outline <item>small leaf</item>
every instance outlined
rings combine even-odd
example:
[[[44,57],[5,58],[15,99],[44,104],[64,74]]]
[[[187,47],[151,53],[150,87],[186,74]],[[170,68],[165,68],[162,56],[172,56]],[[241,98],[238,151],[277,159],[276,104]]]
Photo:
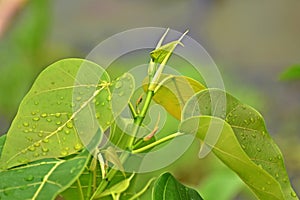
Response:
[[[296,65],[294,65],[290,67],[284,71],[280,74],[280,80],[300,80],[300,64]]]
[[[268,133],[266,129],[264,121],[261,115],[255,110],[249,106],[243,104],[230,95],[218,89],[210,89],[199,92],[188,101],[184,109],[182,119],[186,120],[181,127],[181,130],[187,133],[195,133],[199,139],[204,140],[205,144],[227,165],[241,177],[243,181],[247,184],[258,197],[262,199],[298,199],[291,196],[294,192],[290,184],[283,161],[281,152]],[[215,139],[216,143],[205,139],[208,134]],[[220,99],[222,100],[212,103],[212,99]],[[220,112],[215,110],[220,108]],[[225,97],[223,101],[221,97]]]
[[[113,164],[118,168],[118,170],[122,171],[124,174],[124,168],[121,161],[120,160],[118,155],[116,151],[113,147],[110,146],[106,149],[101,151],[104,153],[105,157],[105,159],[112,163]]]
[[[37,163],[28,164],[28,165],[0,172],[0,180],[6,180],[0,182],[0,199],[6,200],[10,200],[12,199],[16,200],[33,199],[31,200],[40,199],[55,199],[56,196],[71,185],[83,171],[90,156],[88,151],[84,150],[82,153],[69,160],[47,159],[43,160],[43,162]]]
[[[95,193],[94,197],[95,199],[106,196],[111,195],[117,194],[121,194],[122,192],[126,191],[130,184],[130,182],[134,176],[135,174],[133,173],[130,177],[126,179],[121,181],[109,188],[105,190],[101,193],[99,194]]]
[[[169,173],[164,173],[158,178],[154,184],[154,185],[152,193],[152,200],[170,200],[168,199],[177,200],[192,200],[190,199],[197,200],[202,200],[202,197],[195,190],[185,186],[180,183]]]
[[[177,45],[179,44],[183,46],[183,44],[179,41],[173,41],[160,47],[156,49],[151,52],[150,51],[150,55],[152,59],[155,63],[162,63],[162,62],[170,52],[171,54],[172,52]]]
[[[36,80],[31,89],[21,103],[17,114],[7,134],[7,138],[4,146],[0,161],[0,168],[8,168],[40,159],[54,157],[64,157],[78,151],[83,148],[82,142],[78,135],[85,134],[80,138],[85,138],[84,144],[88,144],[99,127],[98,123],[96,123],[95,116],[92,111],[97,102],[94,97],[101,95],[107,97],[109,93],[108,88],[109,78],[106,72],[100,67],[94,63],[80,59],[64,59],[53,64],[43,71]],[[111,115],[111,111],[103,113],[102,120]],[[104,111],[99,108],[99,112]]]
[[[159,81],[159,85],[155,94],[153,98],[155,102],[161,105],[173,116],[177,119],[181,119],[181,111],[188,99],[196,93],[206,88],[205,86],[191,78],[183,76],[177,76],[162,74],[162,75]],[[144,81],[143,90],[147,91],[148,86],[145,84],[148,83],[147,77]]]

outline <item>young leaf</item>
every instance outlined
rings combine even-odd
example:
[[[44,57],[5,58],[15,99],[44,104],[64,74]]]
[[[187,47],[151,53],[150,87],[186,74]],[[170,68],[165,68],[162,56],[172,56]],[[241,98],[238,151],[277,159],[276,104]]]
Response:
[[[43,160],[43,162],[29,164],[24,166],[0,172],[0,180],[6,180],[0,182],[0,199],[6,200],[10,200],[12,199],[16,200],[33,199],[31,200],[40,199],[54,199],[61,192],[70,186],[78,177],[82,172],[90,156],[89,152],[85,149],[83,152],[73,158],[69,160],[47,159]]]
[[[130,184],[130,182],[134,176],[135,174],[133,173],[130,177],[121,181],[99,194],[96,192],[94,196],[92,197],[96,199],[110,195],[119,195],[123,192],[126,191]]]
[[[183,76],[177,76],[162,74],[159,81],[159,84],[155,90],[155,94],[153,98],[155,102],[161,105],[173,116],[177,119],[181,119],[181,112],[187,100],[196,93],[206,88],[205,86],[191,78]],[[143,88],[146,92],[148,87],[145,83],[148,83],[147,77],[143,82],[144,82]]]
[[[156,49],[151,52],[150,53],[151,59],[156,63],[162,63],[163,61],[169,53],[173,53],[172,52],[178,44],[182,45],[183,47],[183,44],[179,41],[175,41],[171,42],[160,47]]]
[[[295,194],[289,182],[280,150],[271,138],[267,132],[263,118],[258,112],[249,106],[243,104],[233,97],[223,91],[215,89],[201,91],[189,100],[184,109],[182,118],[186,120],[180,129],[184,132],[197,132],[197,137],[203,140],[206,136],[206,131],[210,130],[209,134],[215,134],[215,138],[219,135],[212,130],[219,130],[220,134],[215,145],[211,143],[206,145],[210,146],[215,154],[226,164],[241,177],[246,184],[250,187],[259,198],[264,199],[297,199]],[[211,100],[225,95],[226,101],[224,106],[219,108],[222,112],[214,112],[217,107],[223,105],[216,101],[213,106]],[[211,126],[208,130],[209,124]]]
[[[89,129],[86,129],[84,134],[87,139],[93,138],[88,134],[94,134],[99,127],[95,120],[89,120],[95,117],[91,111],[98,102],[93,99],[98,95],[104,93],[104,96],[108,97],[108,88],[109,78],[106,72],[96,64],[82,59],[64,59],[53,64],[43,71],[36,80],[31,89],[21,103],[17,114],[7,134],[7,138],[4,146],[0,161],[0,168],[8,168],[43,158],[58,157],[64,157],[80,150],[83,146],[78,135],[78,126],[74,124],[75,120],[83,124],[89,125]],[[78,76],[79,69],[84,72]],[[108,116],[112,113],[104,112]],[[107,118],[103,115],[102,120]],[[80,116],[85,117],[80,120]]]
[[[152,192],[152,200],[166,200],[170,199],[175,200],[191,200],[189,199],[198,200],[203,200],[201,196],[195,190],[185,186],[180,183],[169,173],[164,173],[158,178],[154,184],[154,186]]]

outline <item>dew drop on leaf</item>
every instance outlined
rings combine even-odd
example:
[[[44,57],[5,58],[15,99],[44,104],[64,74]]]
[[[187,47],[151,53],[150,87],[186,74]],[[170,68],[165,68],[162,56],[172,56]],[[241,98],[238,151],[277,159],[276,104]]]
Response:
[[[62,150],[60,154],[62,155],[60,156],[64,156],[68,155],[68,152],[64,150]]]
[[[79,143],[75,145],[74,148],[76,150],[80,150],[82,147],[83,146]]]
[[[79,101],[82,99],[79,95],[77,98],[76,96],[76,100]]]
[[[35,100],[34,105],[38,105],[39,103],[40,102],[36,101]]]
[[[47,117],[47,114],[46,113],[42,113],[41,116],[43,118]]]
[[[292,198],[293,197],[297,197],[296,193],[293,191],[291,193]]]
[[[279,174],[277,172],[275,175],[276,178],[279,178]]]
[[[111,95],[108,95],[107,97],[107,101],[110,101],[111,99]]]
[[[39,121],[40,118],[39,117],[35,117],[31,120],[35,121]]]
[[[33,146],[31,146],[27,149],[30,151],[35,151],[37,149]]]
[[[48,143],[50,141],[48,140],[50,139],[46,138],[42,140],[44,143]]]
[[[261,149],[258,147],[255,149],[259,152],[261,152]]]
[[[101,105],[104,106],[105,104],[105,102],[102,102]]]
[[[53,120],[50,118],[45,119],[49,122],[51,122]]]
[[[252,136],[254,138],[256,138],[256,134],[253,133]]]
[[[34,145],[35,147],[39,147],[40,145],[39,141],[38,143],[37,141]]]
[[[50,150],[47,148],[43,147],[42,150],[44,152],[48,152]]]
[[[57,113],[56,112],[55,117],[59,118],[61,115],[61,113]]]
[[[72,129],[73,127],[73,126],[72,122],[69,122],[66,124],[67,128]]]
[[[28,127],[29,125],[29,123],[28,122],[24,122],[23,125],[24,127]]]
[[[59,125],[63,122],[60,121],[57,121],[56,124]]]
[[[32,111],[31,113],[32,115],[36,115],[36,112]]]
[[[36,152],[35,154],[34,152],[34,157],[38,157],[39,155],[40,154]]]
[[[70,134],[70,131],[69,130],[65,130],[65,134],[68,134],[66,135]]]
[[[30,175],[26,177],[23,179],[26,181],[33,181],[34,180],[34,176],[32,175]]]
[[[244,149],[246,149],[246,146],[242,144],[241,147]]]

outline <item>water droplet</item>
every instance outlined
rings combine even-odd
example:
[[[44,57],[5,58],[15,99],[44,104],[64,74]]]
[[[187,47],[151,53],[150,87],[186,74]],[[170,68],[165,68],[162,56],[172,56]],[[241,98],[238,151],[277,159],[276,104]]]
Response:
[[[73,126],[72,122],[67,122],[66,126],[68,127],[66,128],[72,129],[73,127]]]
[[[285,178],[284,177],[283,182],[287,183],[285,182],[288,182],[288,180],[289,179]]]
[[[245,110],[246,110],[246,106],[242,106],[242,109]]]
[[[53,120],[50,118],[45,119],[49,122],[51,122]]]
[[[71,104],[71,107],[75,107],[76,105],[73,101]]]
[[[44,152],[48,152],[50,150],[47,148],[43,147],[42,150]]]
[[[122,87],[122,83],[123,82],[120,81],[116,82],[115,87],[117,89],[121,87]]]
[[[22,131],[25,133],[27,133],[30,132],[26,129]]]
[[[281,156],[279,154],[277,157],[278,160],[281,160]]]
[[[109,125],[110,125],[110,121],[107,121],[106,124]]]
[[[293,197],[297,197],[296,193],[293,191],[291,193],[292,198]]]
[[[77,99],[75,100],[79,101],[83,98],[79,96],[75,98]]]
[[[22,151],[21,149],[21,153],[25,154],[27,151],[27,149],[23,149]]]
[[[75,169],[76,171],[76,167],[72,167],[74,168],[71,168],[70,172],[71,174],[74,173]]]
[[[62,96],[59,98],[62,100],[65,98]]]
[[[69,130],[65,130],[65,134],[68,134],[66,135],[70,134],[70,131]]]
[[[101,103],[98,101],[96,101],[95,105],[99,105]]]
[[[34,180],[34,176],[32,175],[30,175],[25,178],[23,179],[26,181],[33,181]]]
[[[39,155],[40,154],[36,152],[35,154],[34,152],[34,157],[38,157]]]
[[[57,101],[57,105],[60,105],[62,103],[59,101]]]
[[[279,174],[277,173],[275,173],[275,177],[278,178],[279,178]]]
[[[246,149],[246,146],[242,144],[241,147],[244,149]]]
[[[39,117],[35,117],[31,120],[35,121],[39,121],[40,118]]]
[[[59,125],[63,122],[60,121],[57,121],[56,124]]]
[[[262,131],[262,135],[265,136],[266,134],[266,132],[264,131]]]
[[[27,122],[23,122],[23,126],[26,127],[30,126],[29,125],[29,123]]]
[[[255,149],[259,152],[261,152],[261,149],[258,147]]]
[[[58,127],[57,131],[58,129],[58,131],[62,131],[63,127]]]
[[[39,147],[40,145],[39,141],[38,143],[37,141],[34,145],[35,147]]]
[[[65,149],[67,152],[70,148],[69,147],[65,147]]]
[[[35,100],[34,105],[38,105],[39,103],[40,102],[36,101]]]
[[[36,115],[36,112],[32,111],[31,113],[32,115]]]
[[[124,95],[124,91],[122,91],[118,94],[120,97]]]
[[[269,185],[271,185],[271,182],[269,181],[266,183]]]
[[[82,147],[83,146],[79,143],[77,143],[74,147],[75,150],[80,150]]]
[[[68,154],[68,152],[64,150],[62,150],[60,154],[63,156],[67,156]]]
[[[262,190],[265,191],[265,187],[262,187]]]
[[[253,117],[251,117],[250,120],[250,122],[254,123],[255,121]]]
[[[263,169],[262,165],[260,164],[258,164],[258,167],[262,169]]]
[[[111,95],[108,95],[107,97],[107,101],[110,101],[111,99]]]
[[[252,135],[253,138],[256,138],[256,134],[254,132]]]
[[[105,102],[102,102],[101,105],[104,106],[105,104]]]
[[[48,140],[50,139],[46,138],[42,140],[44,143],[48,143],[50,141]]]
[[[57,113],[56,112],[55,117],[59,118],[61,115],[61,113]]]
[[[31,146],[27,149],[30,151],[35,151],[37,149],[33,146]]]
[[[32,128],[35,129],[36,127],[36,125],[33,125]]]
[[[272,161],[274,159],[270,157],[269,160],[270,161]]]
[[[95,115],[96,119],[99,119],[100,117],[100,113],[97,112]]]
[[[47,117],[47,114],[46,113],[42,113],[41,116],[43,118]]]
[[[244,122],[247,126],[248,122],[247,119],[246,121],[245,119]]]

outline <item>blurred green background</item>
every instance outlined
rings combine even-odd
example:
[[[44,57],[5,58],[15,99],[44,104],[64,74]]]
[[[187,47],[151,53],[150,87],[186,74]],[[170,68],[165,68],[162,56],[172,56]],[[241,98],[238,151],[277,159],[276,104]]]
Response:
[[[268,129],[283,152],[288,172],[295,190],[300,194],[300,101],[300,81],[280,81],[278,77],[289,66],[300,63],[300,11],[300,1],[269,0],[263,1],[213,0],[177,0],[171,1],[163,0],[143,1],[133,0],[127,1],[113,0],[109,1],[99,0],[83,0],[62,1],[32,0],[25,3],[9,22],[5,32],[1,35],[0,46],[0,134],[6,133],[17,111],[19,103],[30,87],[39,72],[52,63],[60,59],[68,57],[84,57],[100,42],[112,35],[128,29],[147,26],[168,27],[182,32],[189,28],[189,35],[202,44],[212,57],[222,73],[226,88],[230,93],[259,110],[265,118]],[[185,156],[178,161],[175,167],[168,167],[180,180],[199,189],[205,199],[255,199],[239,179],[211,155],[203,160],[191,162],[191,157],[197,158],[198,147],[196,143]],[[227,194],[220,196],[213,196],[220,190]],[[4,3],[0,1],[0,10]]]

